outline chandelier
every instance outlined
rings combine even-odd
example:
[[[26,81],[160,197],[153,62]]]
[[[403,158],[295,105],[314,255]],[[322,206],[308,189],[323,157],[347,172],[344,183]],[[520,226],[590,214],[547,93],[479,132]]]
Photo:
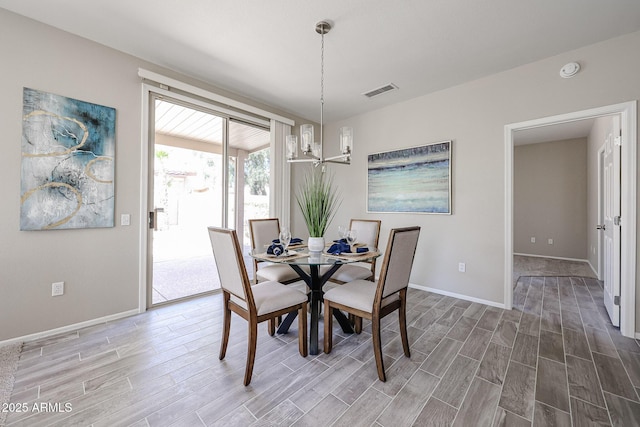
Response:
[[[325,159],[323,151],[324,101],[324,36],[332,28],[331,24],[325,21],[321,21],[316,24],[316,32],[321,35],[321,64],[320,95],[320,135],[319,142],[316,142],[314,136],[314,128],[312,124],[302,124],[300,128],[301,150],[304,158],[298,158],[298,139],[296,135],[288,135],[286,138],[286,154],[288,162],[313,162],[316,166],[327,162],[345,164],[350,164],[353,142],[353,129],[350,127],[341,127],[339,133],[340,155],[326,158]]]

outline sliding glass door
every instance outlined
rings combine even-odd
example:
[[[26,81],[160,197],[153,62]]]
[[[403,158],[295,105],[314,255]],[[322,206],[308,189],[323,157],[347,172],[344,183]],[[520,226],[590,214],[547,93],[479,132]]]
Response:
[[[261,177],[260,184],[253,184],[261,168],[252,167],[250,160],[270,145],[270,134],[268,130],[241,122],[212,110],[166,97],[151,96],[150,121],[152,127],[150,149],[149,211],[148,282],[149,306],[213,292],[219,288],[218,276],[207,232],[207,226],[222,226],[236,229],[242,243],[246,238],[245,228],[246,218],[255,215],[250,211],[256,203],[251,192],[268,193],[268,162],[266,157],[267,177]],[[268,208],[268,196],[259,203],[267,202],[266,213]]]

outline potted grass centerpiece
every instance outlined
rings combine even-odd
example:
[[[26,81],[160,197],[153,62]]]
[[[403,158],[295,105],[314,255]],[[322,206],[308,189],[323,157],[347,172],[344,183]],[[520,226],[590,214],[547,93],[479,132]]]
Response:
[[[332,176],[328,178],[321,168],[313,168],[310,172],[306,173],[296,195],[296,200],[300,208],[309,233],[308,248],[310,253],[321,253],[325,246],[324,237],[327,228],[334,217],[341,203],[334,185]]]

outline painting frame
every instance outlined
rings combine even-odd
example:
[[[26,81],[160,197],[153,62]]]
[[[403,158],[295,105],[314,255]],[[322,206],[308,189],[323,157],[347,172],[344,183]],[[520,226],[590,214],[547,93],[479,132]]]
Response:
[[[38,90],[24,87],[21,146],[20,231],[66,229],[106,228],[115,226],[115,171],[116,109]]]
[[[401,213],[447,215],[452,215],[452,164],[453,140],[445,140],[437,142],[392,150],[373,153],[367,155],[367,185],[366,200],[368,213]]]

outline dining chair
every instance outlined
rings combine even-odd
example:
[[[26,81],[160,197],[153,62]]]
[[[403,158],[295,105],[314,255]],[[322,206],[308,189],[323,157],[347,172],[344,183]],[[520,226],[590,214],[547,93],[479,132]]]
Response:
[[[250,229],[252,249],[265,250],[271,244],[273,240],[279,238],[280,227],[278,218],[267,218],[265,219],[252,219],[248,220]],[[254,284],[263,281],[275,281],[286,284],[299,281],[300,277],[295,271],[288,266],[283,264],[270,264],[259,261],[253,258],[254,274]]]
[[[335,283],[342,284],[360,279],[374,281],[376,268],[376,257],[370,261],[365,262],[370,265],[349,264],[341,267],[329,280]],[[356,231],[356,241],[366,245],[371,248],[378,248],[381,220],[355,219],[351,219],[349,229]]]
[[[238,314],[248,322],[248,347],[244,383],[245,387],[250,383],[256,354],[257,334],[257,324],[268,320],[271,328],[277,317],[296,311],[298,315],[298,329],[299,353],[304,357],[308,355],[307,338],[307,303],[308,299],[306,294],[276,281],[266,281],[252,286],[249,280],[237,235],[235,230],[213,227],[208,227],[211,243],[223,294],[224,310],[223,332],[220,348],[219,360],[224,360],[230,332],[231,312]]]
[[[380,322],[382,318],[398,309],[400,333],[405,356],[410,358],[410,352],[406,324],[406,294],[420,231],[420,226],[391,229],[378,283],[359,279],[331,289],[324,294],[324,353],[330,353],[332,349],[332,310],[336,309],[345,311],[356,316],[360,319],[364,318],[372,320],[372,340],[378,376],[381,381],[386,381],[382,352]]]

